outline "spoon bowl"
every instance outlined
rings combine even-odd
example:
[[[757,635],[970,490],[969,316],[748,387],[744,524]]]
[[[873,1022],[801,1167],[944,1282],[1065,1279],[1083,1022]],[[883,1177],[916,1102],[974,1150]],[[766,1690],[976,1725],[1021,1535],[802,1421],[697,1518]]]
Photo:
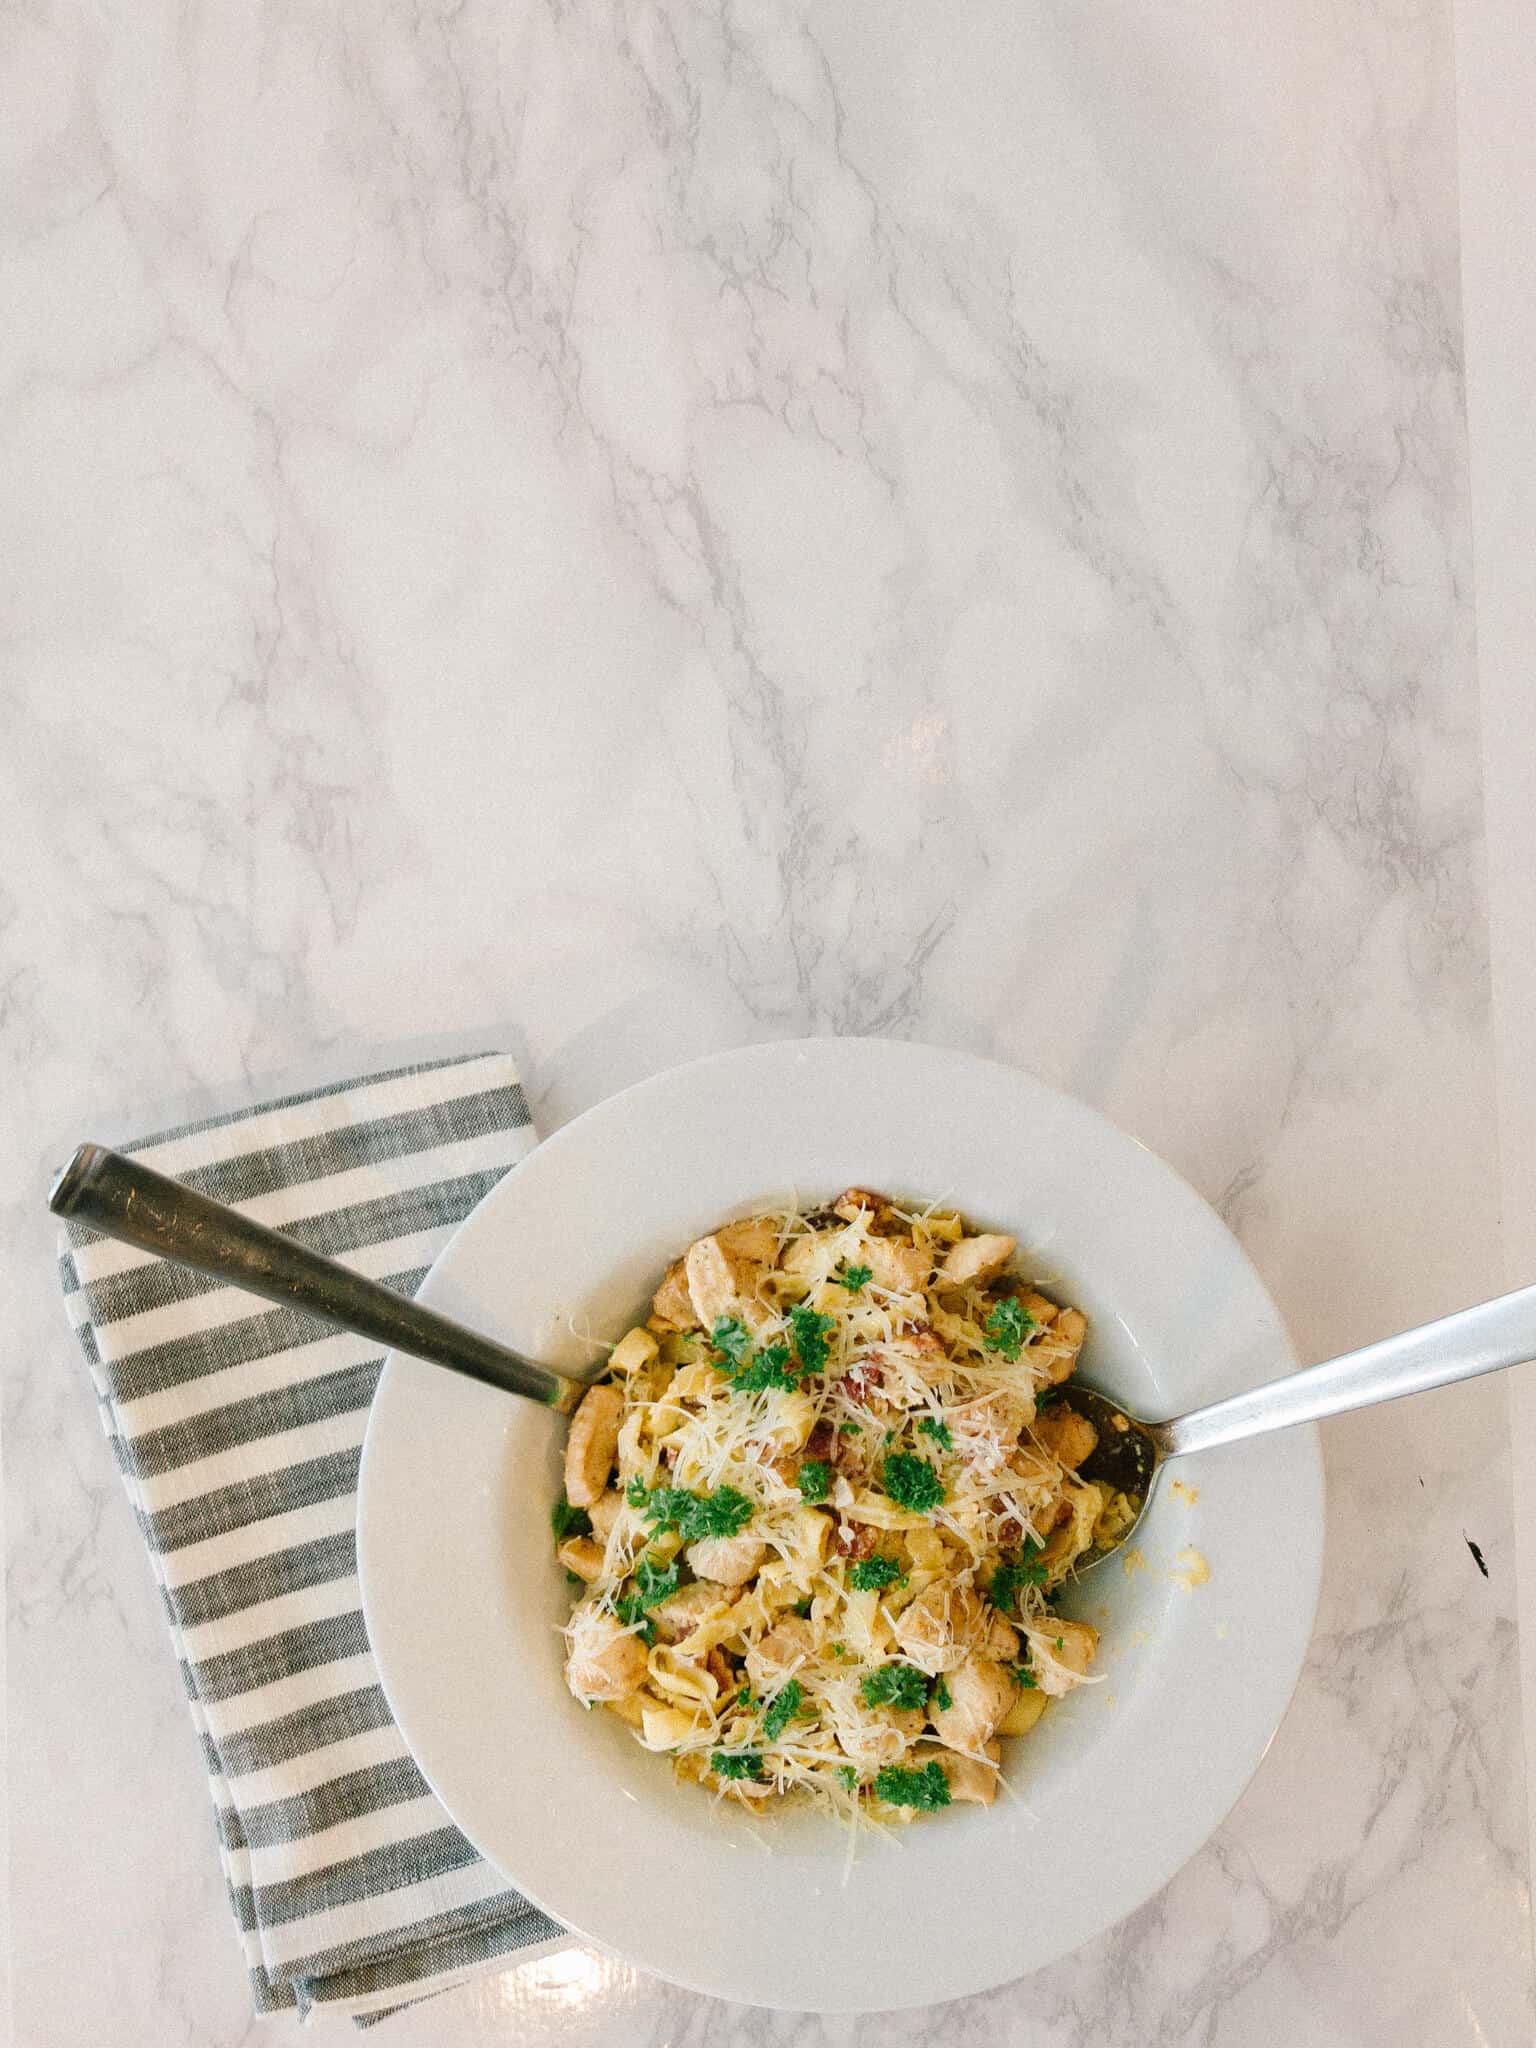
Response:
[[[1084,1572],[1119,1550],[1144,1519],[1165,1453],[1159,1442],[1159,1425],[1147,1424],[1092,1387],[1073,1381],[1053,1405],[1086,1419],[1096,1430],[1098,1443],[1079,1469],[1080,1477],[1123,1495],[1135,1508],[1134,1516],[1106,1540],[1098,1541],[1076,1561],[1075,1571]]]

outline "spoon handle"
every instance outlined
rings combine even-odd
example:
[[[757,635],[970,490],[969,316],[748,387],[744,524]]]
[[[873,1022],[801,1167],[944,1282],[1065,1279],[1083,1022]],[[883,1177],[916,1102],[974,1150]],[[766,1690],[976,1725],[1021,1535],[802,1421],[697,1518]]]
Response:
[[[1536,1286],[1529,1286],[1383,1340],[1154,1427],[1153,1433],[1164,1456],[1174,1456],[1444,1386],[1536,1358]]]
[[[50,1210],[125,1242],[394,1349],[567,1412],[584,1389],[513,1350],[321,1255],[127,1156],[91,1143],[81,1146],[50,1189]]]

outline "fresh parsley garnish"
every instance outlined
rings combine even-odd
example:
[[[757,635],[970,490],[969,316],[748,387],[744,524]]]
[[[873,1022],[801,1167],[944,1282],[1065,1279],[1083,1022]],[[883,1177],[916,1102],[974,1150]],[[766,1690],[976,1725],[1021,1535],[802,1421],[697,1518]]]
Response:
[[[838,1766],[837,1774],[844,1787],[849,1790],[854,1790],[858,1782],[857,1772],[852,1766]]]
[[[641,1509],[656,1529],[675,1529],[686,1543],[736,1536],[752,1517],[754,1505],[747,1497],[728,1484],[711,1493],[664,1485],[647,1489],[641,1479],[632,1480],[626,1493],[631,1505]]]
[[[1013,1610],[1021,1588],[1044,1585],[1048,1570],[1043,1562],[1027,1560],[1017,1555],[1005,1556],[995,1569],[987,1589],[992,1604],[1004,1613]]]
[[[1022,1689],[1029,1690],[1036,1689],[1038,1681],[1032,1668],[1026,1663],[1020,1663],[1014,1667],[1014,1675],[1018,1684]]]
[[[836,1283],[844,1288],[852,1295],[860,1291],[873,1278],[873,1269],[866,1265],[853,1265],[847,1267],[843,1273],[834,1276]]]
[[[900,1575],[900,1567],[896,1560],[881,1555],[855,1561],[849,1568],[847,1578],[848,1587],[855,1591],[880,1590],[893,1584]]]
[[[839,1434],[845,1435],[862,1434],[862,1425],[855,1421],[848,1420],[839,1424]]]
[[[952,1696],[945,1677],[941,1675],[938,1680],[933,1695],[933,1702],[936,1708],[941,1711],[948,1711],[953,1705]]]
[[[802,1370],[808,1374],[821,1370],[826,1364],[828,1353],[828,1339],[834,1327],[834,1319],[829,1315],[821,1314],[803,1304],[796,1304],[787,1313],[795,1348]]]
[[[793,1613],[802,1618],[807,1618],[811,1615],[813,1603],[811,1597],[806,1597],[795,1603]]]
[[[882,1484],[887,1495],[900,1506],[910,1512],[921,1514],[929,1513],[943,1501],[945,1494],[943,1483],[933,1466],[921,1457],[909,1453],[893,1452],[886,1456],[882,1470]]]
[[[649,1558],[642,1558],[636,1570],[632,1590],[622,1595],[616,1605],[616,1614],[626,1627],[642,1621],[647,1611],[677,1591],[679,1584],[679,1570],[675,1561],[664,1566],[659,1565]],[[646,1641],[653,1640],[653,1633]]]
[[[754,1709],[759,1703],[748,1687],[744,1686],[738,1692],[735,1703],[738,1708],[749,1710]]]
[[[774,1388],[792,1390],[798,1383],[791,1362],[790,1350],[784,1345],[771,1345],[763,1348],[746,1363],[730,1374],[732,1386],[739,1392],[754,1392]]]
[[[801,1709],[803,1697],[802,1689],[798,1681],[791,1679],[777,1693],[767,1707],[762,1720],[763,1735],[768,1742],[775,1742],[782,1735],[789,1722]]]
[[[933,1811],[949,1805],[951,1796],[948,1783],[942,1768],[936,1760],[917,1769],[886,1765],[877,1772],[875,1783],[876,1796],[887,1804],[911,1807],[921,1811]]]
[[[748,1751],[732,1752],[718,1751],[711,1754],[710,1769],[720,1779],[737,1781],[741,1780],[762,1781],[765,1775],[763,1761],[759,1753]]]
[[[731,1368],[737,1368],[743,1363],[751,1344],[751,1333],[739,1318],[732,1316],[722,1316],[717,1318],[710,1332],[710,1343],[714,1351],[725,1358]]]
[[[890,1706],[899,1710],[921,1708],[926,1704],[927,1682],[924,1674],[909,1664],[888,1663],[864,1675],[860,1682],[860,1692],[865,1705],[871,1708]]]
[[[952,1435],[949,1425],[941,1419],[932,1415],[924,1415],[917,1424],[918,1431],[930,1437],[942,1448],[947,1450],[952,1448]]]
[[[986,1349],[998,1352],[1009,1362],[1016,1362],[1030,1333],[1035,1327],[1035,1319],[1016,1297],[1009,1296],[997,1301],[986,1319],[984,1342]]]
[[[590,1534],[592,1527],[590,1517],[585,1510],[572,1505],[563,1490],[551,1511],[550,1522],[556,1542],[562,1542],[568,1536],[584,1536]]]
[[[831,1467],[826,1461],[810,1460],[801,1464],[797,1476],[797,1484],[803,1499],[807,1504],[814,1505],[825,1502],[830,1495],[832,1479]]]
[[[738,1392],[756,1392],[772,1388],[791,1390],[797,1383],[789,1348],[782,1344],[769,1344],[753,1353],[751,1334],[738,1317],[722,1316],[716,1320],[710,1334],[716,1364]]]

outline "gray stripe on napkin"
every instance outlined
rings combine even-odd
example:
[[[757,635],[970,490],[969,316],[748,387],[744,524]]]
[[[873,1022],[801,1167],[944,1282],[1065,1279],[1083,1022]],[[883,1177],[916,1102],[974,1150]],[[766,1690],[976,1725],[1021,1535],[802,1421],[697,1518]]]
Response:
[[[146,1432],[134,1441],[134,1457],[141,1476],[149,1477],[176,1470],[196,1461],[313,1422],[368,1407],[383,1366],[380,1358],[204,1411],[183,1421]]]
[[[219,1488],[141,1518],[141,1523],[157,1550],[164,1554],[219,1534],[225,1534],[254,1522],[314,1506],[355,1491],[361,1448],[350,1448]]]
[[[247,1845],[257,1847],[298,1840],[338,1824],[421,1796],[428,1788],[418,1768],[410,1757],[402,1757],[332,1780],[310,1792],[299,1794],[250,1809],[243,1818],[243,1836]]]
[[[270,1600],[346,1577],[356,1571],[356,1533],[349,1529],[279,1551],[166,1591],[165,1598],[171,1618],[184,1629],[225,1618]]]
[[[238,1778],[273,1769],[307,1754],[390,1725],[391,1718],[382,1687],[370,1684],[224,1736],[216,1747],[214,1769],[221,1762],[228,1777]]]
[[[193,1664],[197,1694],[205,1701],[219,1701],[238,1696],[302,1671],[364,1653],[369,1646],[360,1609],[303,1624]]]
[[[515,1115],[504,1090],[481,1093],[335,1130],[177,1173],[176,1179],[225,1203],[240,1204],[367,1165],[374,1166],[430,1150],[436,1144],[459,1143],[510,1128],[527,1126],[531,1120],[518,1090]]]

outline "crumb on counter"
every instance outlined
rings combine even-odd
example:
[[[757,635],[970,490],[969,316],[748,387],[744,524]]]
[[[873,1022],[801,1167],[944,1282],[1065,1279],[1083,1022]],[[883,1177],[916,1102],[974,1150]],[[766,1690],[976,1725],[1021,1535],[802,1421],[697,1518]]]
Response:
[[[1199,1498],[1199,1488],[1175,1477],[1170,1483],[1170,1489],[1174,1496],[1187,1505],[1193,1505]]]
[[[1193,1546],[1187,1546],[1178,1553],[1175,1562],[1176,1568],[1170,1575],[1174,1583],[1189,1591],[1208,1582],[1211,1576],[1209,1563],[1201,1552]]]
[[[1122,1568],[1127,1577],[1151,1569],[1146,1556],[1138,1546],[1127,1546],[1122,1553]]]

